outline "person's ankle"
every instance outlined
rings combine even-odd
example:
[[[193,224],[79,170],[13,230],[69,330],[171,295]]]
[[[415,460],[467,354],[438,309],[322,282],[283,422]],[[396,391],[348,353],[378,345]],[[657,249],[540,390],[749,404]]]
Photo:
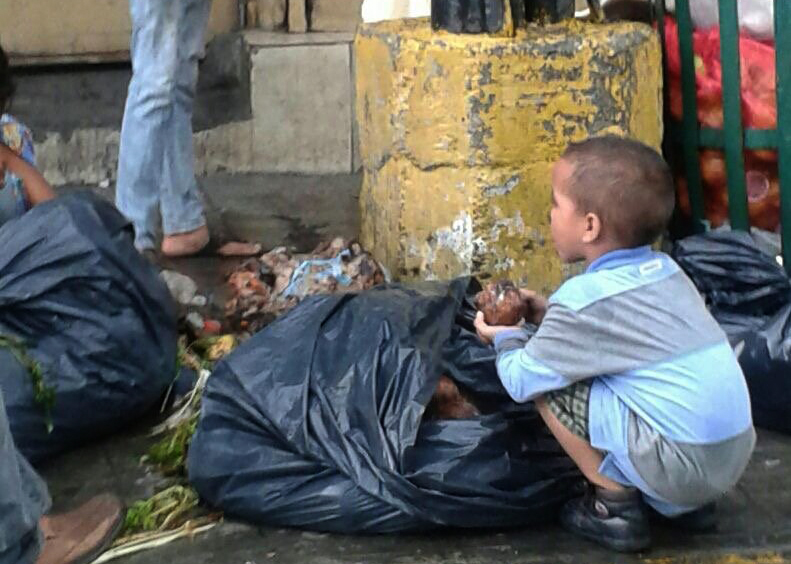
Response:
[[[204,225],[196,229],[188,232],[166,235],[162,240],[161,250],[164,255],[174,257],[181,256],[185,256],[197,253],[209,243],[210,239],[208,226]]]

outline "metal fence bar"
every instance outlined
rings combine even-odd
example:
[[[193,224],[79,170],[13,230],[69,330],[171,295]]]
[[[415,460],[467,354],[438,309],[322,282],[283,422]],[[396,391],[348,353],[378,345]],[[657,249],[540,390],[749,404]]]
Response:
[[[684,161],[687,185],[692,213],[693,229],[697,232],[705,231],[704,219],[705,215],[698,147],[699,139],[699,129],[697,113],[696,82],[693,43],[693,28],[688,0],[677,0],[676,7],[681,64],[683,109],[683,118],[682,123],[684,142]]]
[[[749,230],[749,217],[746,190],[746,183],[744,159],[744,137],[741,106],[741,70],[739,48],[739,24],[736,0],[719,0],[720,41],[722,68],[722,77],[725,151],[728,182],[729,212],[732,228],[742,230]]]
[[[787,0],[775,0],[775,29],[776,51],[777,87],[777,140],[781,202],[781,232],[782,236],[784,265],[787,271],[791,274],[791,27],[791,2]]]

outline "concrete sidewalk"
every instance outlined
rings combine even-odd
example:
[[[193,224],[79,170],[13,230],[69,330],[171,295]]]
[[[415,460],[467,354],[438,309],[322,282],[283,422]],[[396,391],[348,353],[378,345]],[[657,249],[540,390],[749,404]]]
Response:
[[[524,563],[604,563],[609,562],[694,563],[791,562],[791,438],[760,430],[757,449],[741,485],[720,504],[721,523],[717,533],[693,536],[658,527],[654,531],[654,548],[649,554],[634,556],[615,555],[566,534],[554,524],[528,530],[490,531],[444,531],[423,535],[366,537],[325,535],[298,531],[260,528],[228,521],[208,533],[192,540],[179,541],[155,550],[117,560],[121,564],[261,564],[271,562],[290,564],[385,563],[440,563],[473,564],[493,562]],[[203,184],[210,207],[210,222],[231,236],[262,241],[267,248],[285,244],[303,251],[312,249],[319,241],[338,235],[353,237],[358,229],[357,198],[360,176],[309,177],[276,175],[220,176],[204,179]],[[150,424],[143,423],[138,429],[69,454],[49,463],[42,471],[50,486],[56,509],[68,508],[100,490],[116,491],[128,503],[151,495],[163,479],[138,463],[152,441],[146,434]],[[203,293],[212,295],[221,303],[221,288],[226,263],[206,259],[179,262],[179,269],[196,278]]]

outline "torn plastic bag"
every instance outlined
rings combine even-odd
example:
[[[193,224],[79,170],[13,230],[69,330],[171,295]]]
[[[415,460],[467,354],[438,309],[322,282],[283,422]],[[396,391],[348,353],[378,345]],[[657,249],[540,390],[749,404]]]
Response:
[[[724,329],[736,351],[750,391],[754,423],[761,427],[791,433],[791,284],[785,272],[771,255],[764,253],[751,235],[744,232],[719,231],[687,238],[677,243],[673,253],[675,259],[690,277],[706,300],[713,315]]]
[[[739,67],[741,75],[740,103],[745,127],[760,129],[775,129],[777,125],[777,97],[776,54],[774,46],[750,37],[743,33],[738,37]],[[697,119],[703,127],[722,129],[724,122],[721,44],[719,27],[715,26],[695,31],[692,37],[696,83]],[[765,149],[749,149],[744,152],[745,177],[750,225],[769,231],[777,230],[780,223],[780,187],[777,151]],[[700,169],[702,182],[705,218],[716,228],[728,220],[728,179],[725,152],[709,148],[700,150]],[[682,72],[678,27],[674,18],[668,16],[665,20],[668,109],[673,118],[681,121],[684,114]],[[687,217],[691,217],[691,206],[686,179],[679,175],[677,181],[679,210]],[[691,4],[693,13],[704,6],[716,17],[718,0],[703,0]],[[757,5],[764,3],[771,7],[772,0],[745,0],[739,4],[742,13],[750,3],[759,11],[764,10]]]
[[[467,527],[504,527],[551,521],[579,476],[544,426],[532,405],[518,405],[509,400],[496,375],[493,350],[473,338],[466,294],[471,281],[464,279],[410,287],[391,285],[354,295],[312,296],[238,348],[218,364],[204,393],[201,417],[187,457],[190,481],[205,500],[230,514],[259,524],[348,533],[379,533],[424,530],[440,526]],[[478,399],[477,393],[502,410],[471,419],[422,421],[424,411],[444,370]]]
[[[49,413],[32,389],[34,378],[10,347],[0,347],[0,386],[4,394],[11,430],[18,449],[31,461],[38,461],[112,432],[137,419],[160,399],[175,375],[177,347],[176,316],[169,292],[155,269],[134,248],[131,227],[113,206],[89,194],[72,194],[38,206],[0,229],[0,337],[23,344],[24,354],[41,367],[44,386],[54,392],[54,405]]]

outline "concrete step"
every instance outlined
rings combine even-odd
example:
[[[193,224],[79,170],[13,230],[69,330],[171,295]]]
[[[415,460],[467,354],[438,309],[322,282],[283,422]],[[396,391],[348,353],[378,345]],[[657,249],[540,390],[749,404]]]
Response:
[[[317,175],[273,174],[258,173],[246,174],[219,173],[198,179],[210,228],[214,234],[225,238],[260,242],[266,250],[280,246],[286,246],[298,252],[309,252],[322,242],[338,237],[356,239],[359,234],[359,195],[362,179],[361,174]],[[110,201],[114,201],[115,192],[113,184],[102,187],[79,184],[68,184],[57,188],[62,193],[77,190],[90,190]]]
[[[197,175],[220,173],[252,173],[348,174],[360,169],[353,116],[352,33],[305,33],[249,31],[218,36],[210,44],[202,64],[193,120]],[[73,183],[94,184],[115,180],[120,132],[127,86],[132,73],[128,63],[106,65],[78,65],[51,67],[24,67],[15,69],[19,89],[11,111],[33,130],[37,146],[39,168],[55,186]]]

